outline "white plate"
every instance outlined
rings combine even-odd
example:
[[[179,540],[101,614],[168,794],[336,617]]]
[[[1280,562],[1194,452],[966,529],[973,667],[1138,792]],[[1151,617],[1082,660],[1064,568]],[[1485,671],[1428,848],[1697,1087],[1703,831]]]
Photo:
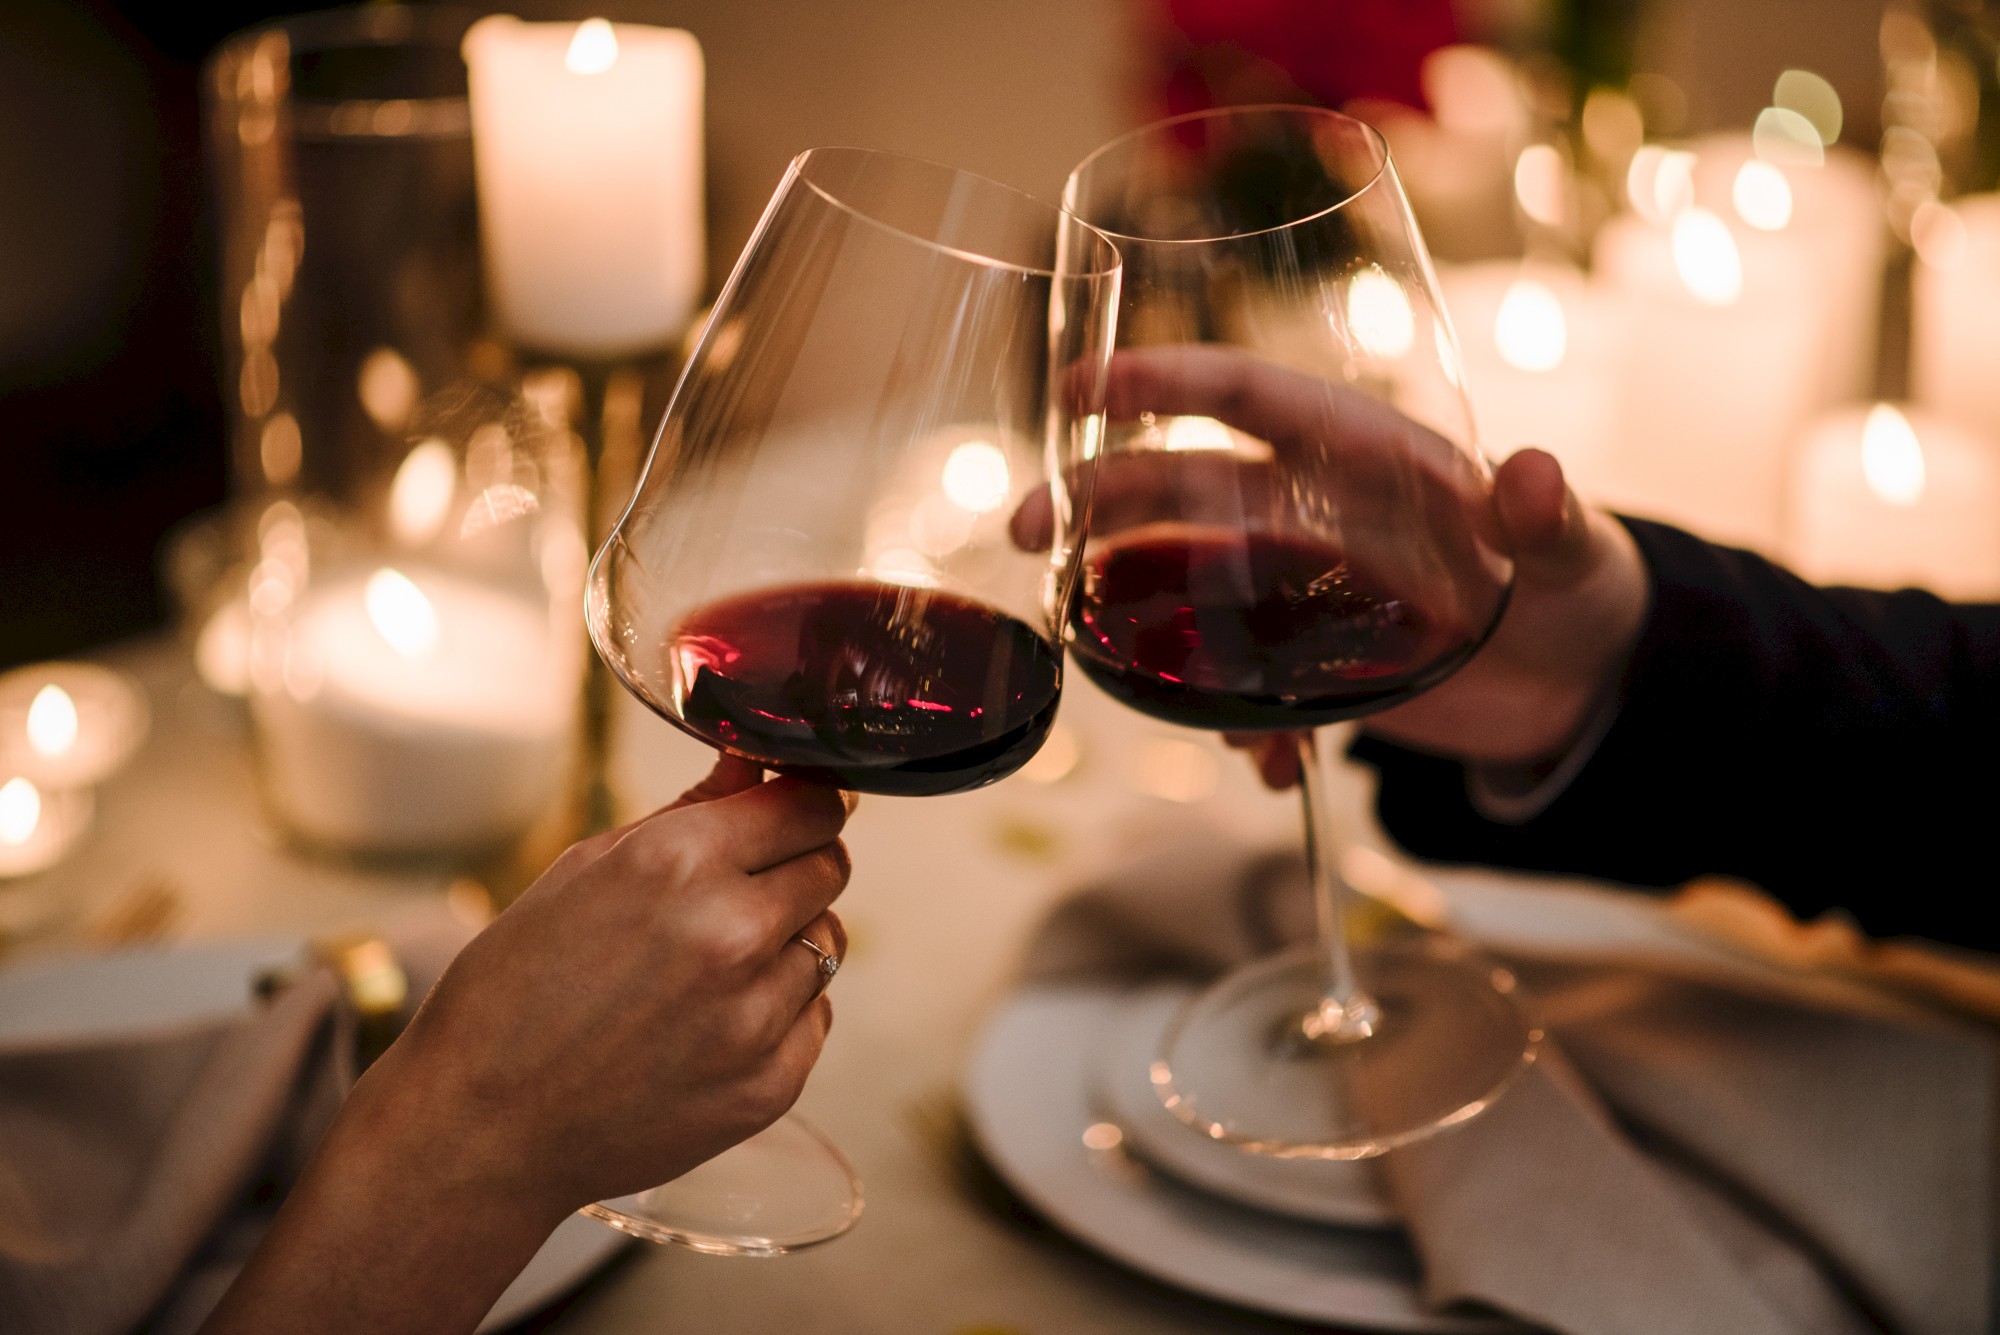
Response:
[[[1127,1005],[1127,995],[1111,987],[1030,988],[1011,997],[988,1022],[974,1051],[963,1085],[974,1133],[997,1170],[1026,1200],[1058,1226],[1135,1270],[1212,1298],[1296,1319],[1356,1324],[1376,1329],[1450,1335],[1521,1330],[1514,1323],[1487,1316],[1444,1316],[1424,1309],[1417,1293],[1417,1263],[1399,1232],[1315,1224],[1239,1205],[1157,1173],[1119,1150],[1092,1150],[1083,1137],[1099,1120],[1091,1105],[1093,1066],[1107,1026],[1117,1022]]]
[[[1397,1219],[1380,1183],[1378,1166],[1368,1162],[1280,1160],[1254,1154],[1198,1134],[1172,1116],[1161,1103],[1150,1077],[1150,1067],[1159,1054],[1167,1027],[1194,989],[1188,984],[1163,984],[1131,992],[1105,1025],[1092,1079],[1093,1105],[1123,1130],[1126,1148],[1154,1166],[1199,1187],[1235,1201],[1314,1222],[1359,1227],[1390,1227]]]
[[[246,1009],[255,978],[269,969],[297,961],[303,948],[295,937],[205,944],[175,949],[130,951],[34,964],[0,971],[0,1044],[33,1039],[64,1041],[142,1031],[172,1024],[226,1016]],[[577,1215],[561,1224],[494,1305],[477,1330],[492,1332],[534,1313],[576,1285],[626,1245],[628,1240],[609,1228]]]

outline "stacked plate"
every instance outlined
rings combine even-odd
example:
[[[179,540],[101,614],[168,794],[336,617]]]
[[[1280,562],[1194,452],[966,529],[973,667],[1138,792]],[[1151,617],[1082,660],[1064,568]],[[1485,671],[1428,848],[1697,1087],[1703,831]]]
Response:
[[[1371,1162],[1276,1161],[1204,1138],[1174,1119],[1158,1101],[1149,1074],[1168,1024],[1188,991],[1175,985],[1132,990],[1108,986],[1031,987],[1014,995],[988,1022],[966,1074],[967,1103],[976,1135],[996,1169],[1025,1200],[1066,1231],[1138,1271],[1200,1294],[1291,1318],[1442,1335],[1520,1330],[1499,1318],[1433,1313],[1420,1300],[1418,1265]]]

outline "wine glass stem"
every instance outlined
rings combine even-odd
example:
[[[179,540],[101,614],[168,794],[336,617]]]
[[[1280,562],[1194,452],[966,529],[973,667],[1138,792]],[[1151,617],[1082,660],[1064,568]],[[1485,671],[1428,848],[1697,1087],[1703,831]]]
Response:
[[[1349,1043],[1374,1035],[1382,1019],[1380,1007],[1361,986],[1354,970],[1347,934],[1346,911],[1350,891],[1340,872],[1339,846],[1327,801],[1315,731],[1295,733],[1300,771],[1299,784],[1304,816],[1307,866],[1314,894],[1320,944],[1326,958],[1326,979],[1318,1006],[1300,1022],[1305,1037],[1317,1043]]]

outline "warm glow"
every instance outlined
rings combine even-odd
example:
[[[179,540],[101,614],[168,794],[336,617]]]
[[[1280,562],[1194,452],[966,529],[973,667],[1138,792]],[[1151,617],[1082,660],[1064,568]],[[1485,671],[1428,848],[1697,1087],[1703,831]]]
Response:
[[[1748,225],[1761,231],[1780,231],[1792,220],[1793,198],[1789,182],[1782,170],[1766,162],[1750,159],[1739,169],[1732,188],[1732,201],[1737,215]]]
[[[1739,252],[1726,224],[1713,214],[1701,209],[1686,209],[1675,218],[1672,231],[1672,248],[1675,264],[1683,283],[1697,299],[1709,305],[1724,306],[1733,304],[1741,295],[1743,277]]]
[[[1626,180],[1627,196],[1635,212],[1651,222],[1664,223],[1694,203],[1693,178],[1694,154],[1680,150],[1667,150],[1649,144],[1635,152],[1628,169]]]
[[[1911,242],[1917,256],[1926,266],[1943,271],[1955,270],[1965,259],[1969,243],[1966,226],[1955,209],[1935,201],[1926,201],[1913,212],[1910,223]]]
[[[0,786],[0,844],[23,845],[35,832],[40,822],[42,806],[41,796],[35,785],[24,777],[17,777]]]
[[[1148,741],[1139,749],[1132,775],[1134,786],[1143,792],[1172,802],[1191,803],[1200,801],[1214,794],[1218,779],[1217,767],[1213,753],[1196,742],[1164,737]]]
[[[1050,729],[1041,748],[1018,772],[1021,778],[1033,783],[1050,784],[1058,782],[1074,771],[1081,757],[1081,750],[1074,733],[1061,723],[1056,723]]]
[[[1502,360],[1522,371],[1543,372],[1557,368],[1564,359],[1567,343],[1567,325],[1562,305],[1556,294],[1544,283],[1524,278],[1512,283],[1503,297],[1494,324],[1494,343]]]
[[[1401,285],[1378,266],[1371,265],[1356,273],[1349,281],[1346,298],[1346,315],[1349,329],[1362,350],[1375,356],[1387,358],[1400,357],[1409,351],[1414,341],[1415,323],[1410,303]]]
[[[51,683],[44,686],[34,697],[27,715],[26,728],[29,744],[37,754],[49,758],[60,756],[71,750],[77,739],[79,727],[78,711],[70,695],[59,685]]]
[[[1419,76],[1424,96],[1439,124],[1458,133],[1474,135],[1503,134],[1521,118],[1522,104],[1515,71],[1505,56],[1488,47],[1466,44],[1440,47],[1424,59]]]
[[[1915,505],[1922,497],[1926,483],[1926,468],[1922,449],[1913,429],[1904,415],[1891,405],[1884,403],[1874,406],[1868,413],[1862,433],[1862,465],[1864,476],[1870,489],[1885,502],[1904,507]]]
[[[1781,107],[1768,107],[1759,113],[1752,132],[1753,150],[1758,159],[1780,167],[1819,167],[1824,165],[1825,146],[1814,123],[1798,112]]]
[[[945,494],[954,504],[974,514],[988,513],[1002,505],[1011,491],[1011,479],[1007,459],[999,447],[986,440],[970,440],[955,446],[948,455],[942,471],[941,482]]]
[[[388,644],[404,657],[414,659],[425,657],[435,650],[439,639],[438,619],[431,602],[415,583],[398,571],[386,567],[377,570],[367,580],[364,597],[367,614],[376,630]]]
[[[582,75],[600,74],[612,69],[618,58],[618,44],[612,23],[602,18],[589,18],[580,23],[564,58],[567,71]]]
[[[1082,1140],[1086,1148],[1094,1151],[1105,1152],[1117,1149],[1123,1142],[1123,1131],[1117,1124],[1109,1122],[1096,1122],[1087,1127],[1082,1134]]]
[[[876,553],[861,573],[886,583],[915,588],[935,588],[939,582],[936,568],[924,554],[908,547],[895,547]]]
[[[429,542],[442,530],[456,487],[457,464],[449,445],[433,437],[413,447],[396,472],[389,494],[389,519],[391,532],[400,543],[414,547]]]
[[[1449,384],[1456,388],[1462,388],[1462,373],[1456,348],[1448,334],[1446,325],[1441,321],[1433,321],[1434,344],[1440,370]]]
[[[368,416],[384,433],[395,433],[402,430],[415,408],[421,389],[415,370],[401,354],[389,347],[377,347],[364,358],[357,377],[357,394]]]
[[[1565,198],[1567,191],[1567,169],[1559,150],[1547,144],[1535,144],[1523,149],[1516,163],[1513,182],[1516,199],[1525,214],[1535,222],[1552,227],[1562,226],[1565,216]]]
[[[1203,416],[1185,416],[1170,419],[1163,433],[1164,448],[1170,451],[1225,450],[1233,449],[1233,439],[1227,426],[1215,418]]]
[[[1772,100],[1773,106],[1798,114],[1811,124],[1823,144],[1831,145],[1838,140],[1844,121],[1843,107],[1838,93],[1830,82],[1818,74],[1801,69],[1790,69],[1783,72],[1776,82]]]

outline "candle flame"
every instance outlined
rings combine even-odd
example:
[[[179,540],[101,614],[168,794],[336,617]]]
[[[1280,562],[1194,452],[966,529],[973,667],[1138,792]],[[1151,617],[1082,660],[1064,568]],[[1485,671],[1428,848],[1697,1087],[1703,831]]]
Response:
[[[1353,275],[1348,284],[1345,303],[1348,327],[1363,351],[1378,357],[1397,358],[1408,352],[1414,341],[1415,329],[1413,312],[1402,286],[1379,266],[1369,265]]]
[[[1560,366],[1566,354],[1567,330],[1563,307],[1557,295],[1543,283],[1525,277],[1511,284],[1504,296],[1495,319],[1494,338],[1497,351],[1504,361],[1522,371],[1545,372]]]
[[[1669,150],[1647,144],[1632,156],[1626,179],[1627,195],[1634,210],[1642,217],[1654,223],[1664,223],[1693,204],[1693,169],[1696,159],[1693,153],[1682,150]]]
[[[40,822],[42,806],[41,796],[35,785],[24,777],[17,777],[0,786],[0,843],[18,846],[25,843],[34,833]]]
[[[975,514],[986,513],[999,507],[1007,498],[1011,485],[1010,472],[1005,455],[995,444],[984,440],[964,441],[952,449],[943,467],[941,482],[945,495],[957,506]]]
[[[414,447],[399,466],[391,486],[389,500],[390,529],[396,538],[406,546],[420,546],[434,538],[443,526],[456,486],[456,461],[450,448],[441,439],[429,438]]]
[[[1164,448],[1171,451],[1216,450],[1232,450],[1235,444],[1227,426],[1216,418],[1203,416],[1183,416],[1171,419],[1165,429],[1163,437]]]
[[[589,18],[580,23],[565,56],[565,68],[571,72],[582,75],[592,75],[606,72],[614,66],[618,58],[618,44],[612,23],[602,18]]]
[[[384,567],[374,572],[367,580],[364,597],[367,614],[375,629],[389,645],[405,658],[418,659],[428,656],[436,647],[439,637],[439,625],[434,607],[419,587],[406,576],[392,568]]]
[[[1515,197],[1522,210],[1530,219],[1545,226],[1560,227],[1564,221],[1568,169],[1559,151],[1551,145],[1535,144],[1524,148],[1517,159],[1513,179]]]
[[[72,697],[59,685],[51,683],[42,687],[34,697],[27,715],[26,730],[30,746],[40,756],[52,758],[66,754],[75,744],[79,729],[79,716]]]
[[[1713,214],[1699,208],[1688,208],[1675,218],[1672,230],[1672,250],[1678,274],[1690,292],[1703,303],[1716,306],[1733,305],[1741,295],[1743,278],[1740,254],[1726,224]]]
[[[1926,466],[1921,446],[1907,418],[1890,404],[1878,403],[1868,413],[1862,433],[1862,466],[1865,479],[1870,489],[1885,502],[1902,507],[1914,506],[1921,498],[1926,486]]]
[[[1736,213],[1748,225],[1762,231],[1781,231],[1789,224],[1793,213],[1793,194],[1784,172],[1774,165],[1753,159],[1745,162],[1739,170],[1732,187],[1732,200]]]

